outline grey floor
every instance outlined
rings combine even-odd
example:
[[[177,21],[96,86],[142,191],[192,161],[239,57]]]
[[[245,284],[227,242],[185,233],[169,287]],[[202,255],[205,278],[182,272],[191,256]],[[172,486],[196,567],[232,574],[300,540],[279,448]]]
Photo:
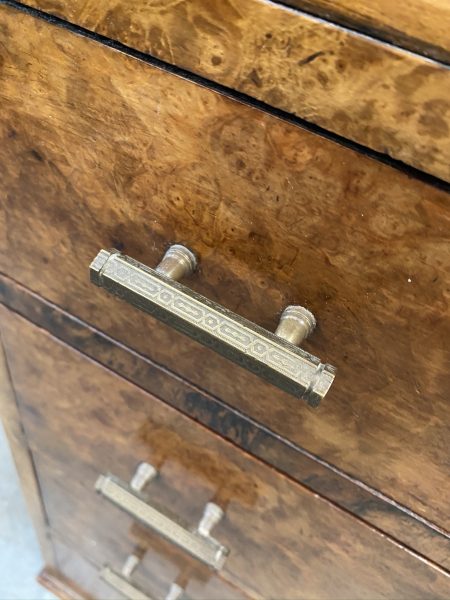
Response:
[[[53,596],[36,583],[35,579],[36,575],[42,567],[42,561],[36,537],[25,504],[19,485],[18,479],[3,429],[0,423],[0,600],[52,600]]]

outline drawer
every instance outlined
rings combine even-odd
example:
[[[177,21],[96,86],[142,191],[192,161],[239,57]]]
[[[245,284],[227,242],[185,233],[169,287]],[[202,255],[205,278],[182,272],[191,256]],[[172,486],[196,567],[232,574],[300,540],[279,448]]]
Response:
[[[189,598],[200,600],[244,600],[260,596],[255,592],[241,590],[246,585],[230,571],[218,573],[142,524],[137,518],[95,493],[94,486],[103,467],[85,464],[78,458],[66,453],[63,458],[64,463],[45,452],[34,452],[34,458],[43,492],[45,505],[52,529],[52,537],[62,540],[95,566],[97,576],[109,583],[101,571],[109,569],[123,580],[122,570],[131,556],[136,557],[136,566],[129,577],[130,583],[154,599],[165,598],[173,584],[180,586]],[[162,468],[158,480],[147,487],[145,497],[152,503],[175,511],[193,525],[202,513],[202,504],[205,494],[204,486],[195,487],[195,482],[186,481],[194,500],[186,506],[176,499],[166,475],[166,469]],[[118,468],[130,479],[137,462],[129,472],[124,467]],[[120,460],[119,454],[115,453],[114,460]],[[83,577],[75,580],[84,583]],[[117,589],[112,581],[110,587]],[[71,576],[62,569],[62,574]]]
[[[343,6],[330,1],[290,0],[289,4],[305,7],[310,14],[262,0],[240,0],[239,4],[217,0],[191,0],[187,2],[152,2],[137,0],[131,5],[125,0],[117,0],[112,7],[108,0],[87,4],[84,0],[30,0],[29,4],[138,50],[296,115],[314,124],[449,181],[450,119],[448,98],[450,94],[450,76],[446,65],[318,19],[310,13],[340,18],[342,13],[350,12],[351,26],[357,29],[360,23],[367,32],[367,12],[375,17],[381,12],[387,22],[395,20],[395,33],[411,46],[409,32],[416,25],[421,32],[411,40],[420,44],[421,36],[432,36],[433,43],[426,39],[423,50],[428,56],[440,54],[448,64],[449,59],[443,38],[448,41],[446,25],[449,21],[450,11],[445,2],[427,2],[419,0],[392,5],[388,0],[381,1],[382,7],[347,0]],[[377,36],[378,22],[369,31]]]
[[[98,475],[109,472],[128,482],[138,463],[143,460],[156,466],[160,474],[146,489],[146,502],[167,508],[185,523],[193,526],[198,523],[206,503],[212,501],[224,509],[224,517],[213,530],[214,537],[230,551],[217,576],[240,588],[267,598],[343,598],[448,597],[449,581],[445,572],[299,485],[257,461],[155,398],[93,362],[2,307],[2,332],[23,423],[33,453],[50,526],[66,539],[75,541],[79,552],[96,560],[118,561],[139,538],[149,536],[153,548],[158,548],[159,536],[148,528],[143,535],[137,521],[124,516],[116,505],[97,495],[94,488]],[[18,353],[17,343],[28,352]]]
[[[103,600],[115,600],[119,597],[130,597],[134,599],[137,595],[127,594],[130,590],[121,588],[125,593],[119,594],[114,584],[106,582],[101,573],[103,565],[93,562],[73,549],[72,545],[53,532],[52,541],[55,551],[59,574],[70,582],[74,582],[74,589],[78,587],[75,582],[83,581],[83,589],[79,590],[90,598],[97,598]],[[190,581],[184,589],[184,598],[204,598],[212,600],[219,600],[244,598],[237,591],[234,595],[229,586],[227,590],[222,587],[214,586],[213,577],[209,576],[209,581],[205,580],[194,582]],[[146,573],[145,591],[133,580],[137,579],[135,573],[128,583],[135,588],[142,592],[152,600],[166,597],[168,591],[160,580],[162,575],[158,572]],[[45,571],[40,578],[41,583],[57,594],[58,590],[52,584],[56,577]],[[157,560],[154,565],[155,569],[165,568],[161,560]],[[198,594],[200,586],[203,594]],[[138,570],[144,570],[140,564]]]
[[[447,193],[305,130],[119,52],[2,6],[0,20],[9,35],[2,73],[0,245],[0,269],[35,292],[224,401],[357,480],[392,499],[436,528],[449,528],[447,501],[448,479],[443,453],[448,437],[446,345],[448,326],[444,270],[449,264]],[[100,248],[114,246],[151,267],[157,264],[169,244],[181,241],[197,253],[201,269],[188,281],[191,288],[273,332],[281,310],[290,303],[302,303],[316,314],[319,326],[303,347],[338,368],[338,375],[327,398],[315,411],[194,342],[89,284],[87,267]]]
[[[369,4],[361,0],[289,0],[289,5],[310,11],[323,17],[368,33],[409,49],[440,60],[445,63],[450,63],[450,44],[445,26],[449,13],[449,7],[446,2],[434,1],[427,7],[426,0],[401,0],[395,4],[388,0],[374,0]]]
[[[103,600],[118,600],[118,593],[100,579],[98,567],[80,555],[57,537],[52,534],[52,543],[57,561],[58,570],[47,568],[42,571],[38,578],[39,583],[48,589],[58,598],[73,600],[89,600],[96,598]],[[76,582],[83,581],[82,587]]]

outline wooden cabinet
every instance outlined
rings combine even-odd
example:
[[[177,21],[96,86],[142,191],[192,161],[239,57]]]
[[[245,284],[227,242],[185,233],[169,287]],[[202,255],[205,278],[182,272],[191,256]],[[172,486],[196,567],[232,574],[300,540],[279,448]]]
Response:
[[[449,62],[447,25],[450,12],[444,0],[393,3],[380,0],[368,7],[360,0],[333,2],[329,0],[291,0],[287,3],[309,11],[293,10],[276,3],[259,0],[240,0],[238,4],[229,0],[149,1],[142,0],[129,4],[126,0],[87,2],[83,0],[31,0],[29,4],[152,56],[296,115],[325,129],[365,145],[381,154],[386,154],[448,181],[450,177],[448,161],[449,143],[448,134],[450,85],[446,65],[439,61],[428,61],[403,49],[371,39],[317,18],[314,14],[336,14],[339,20],[359,21],[365,31],[372,19],[379,23],[383,38],[402,37],[408,47],[415,43],[427,54],[437,54],[445,64]]]
[[[447,577],[430,564],[424,563],[384,536],[297,484],[270,469],[142,390],[92,362],[17,316],[2,309],[3,335],[24,429],[33,455],[50,529],[80,554],[99,566],[106,563],[118,569],[137,545],[145,554],[133,577],[141,588],[146,585],[150,591],[155,578],[162,590],[179,577],[185,578],[187,594],[190,586],[189,571],[193,571],[193,586],[198,588],[202,570],[198,564],[196,573],[184,553],[166,545],[152,529],[142,528],[138,514],[128,513],[95,492],[98,475],[111,473],[125,482],[130,480],[138,464],[144,461],[157,467],[158,475],[145,489],[145,501],[168,511],[193,527],[199,522],[205,503],[213,501],[224,510],[224,517],[213,530],[214,537],[230,551],[217,576],[202,569],[209,585],[206,597],[239,597],[236,588],[251,597],[320,598],[389,598],[407,594],[409,598],[446,597]],[[21,345],[27,346],[27,353],[19,353]],[[414,580],[409,579],[411,570],[416,571]]]
[[[0,1],[0,311],[9,399],[5,417],[43,537],[52,539],[43,580],[49,587],[60,585],[104,597],[98,571],[105,562],[117,571],[135,549],[141,559],[132,581],[150,597],[163,598],[176,581],[190,598],[354,598],[449,597],[448,438],[448,306],[446,275],[450,261],[446,90],[450,84],[438,19],[427,24],[438,29],[433,47],[426,29],[419,40],[405,20],[403,35],[390,35],[390,14],[376,17],[378,40],[352,30],[367,32],[367,14],[358,20],[343,1],[330,12],[337,23],[352,23],[353,30],[322,19],[327,2],[296,2],[297,8],[254,0],[243,2],[139,2],[133,11],[125,4],[31,1],[32,8]],[[89,265],[100,249],[113,247],[154,269],[172,243],[184,244],[196,254],[200,266],[182,285],[273,333],[284,307],[299,303],[315,314],[318,326],[301,348],[338,368],[336,378],[320,406],[314,408],[89,282]],[[226,514],[213,532],[230,551],[224,567],[215,573],[94,493],[98,475],[111,473],[128,483],[140,462],[152,463],[161,473],[145,490],[146,498],[173,510],[188,527],[196,528],[206,503],[214,501]],[[11,409],[15,392],[19,414]]]

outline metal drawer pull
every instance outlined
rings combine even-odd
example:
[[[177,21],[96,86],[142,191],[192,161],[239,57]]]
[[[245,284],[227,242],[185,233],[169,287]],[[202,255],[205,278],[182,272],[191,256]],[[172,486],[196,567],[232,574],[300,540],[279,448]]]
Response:
[[[126,598],[130,600],[155,600],[136,587],[123,577],[108,566],[105,566],[100,572],[100,577],[107,583],[115,589]]]
[[[97,491],[114,504],[135,518],[207,565],[217,570],[221,569],[229,552],[227,548],[210,535],[211,530],[221,519],[224,513],[219,506],[211,502],[206,504],[202,518],[196,530],[191,530],[178,520],[159,508],[151,505],[146,501],[139,490],[134,489],[129,485],[111,475],[100,475],[95,486]]]
[[[138,466],[130,482],[130,486],[134,491],[138,492],[142,492],[148,483],[149,483],[157,476],[158,472],[156,468],[152,464],[145,462],[141,462]]]
[[[289,306],[283,313],[275,334],[264,329],[180,284],[176,280],[193,272],[197,265],[195,255],[182,245],[172,245],[156,269],[152,269],[115,250],[101,250],[90,265],[90,278],[93,283],[155,317],[251,371],[280,388],[307,401],[312,406],[317,406],[329,389],[334,379],[336,369],[294,345],[300,344],[315,327],[315,318],[308,310],[300,306]]]
[[[136,587],[128,580],[128,576],[124,574],[124,568],[121,575],[106,565],[100,572],[100,577],[107,583],[122,595],[129,600],[156,600],[145,593],[140,589]],[[188,600],[187,596],[184,594],[184,590],[177,584],[173,583],[164,599],[165,600]],[[128,558],[133,557],[138,558],[131,554]]]
[[[135,554],[130,554],[127,558],[121,570],[122,575],[126,578],[129,579],[132,575],[141,561],[141,558]]]

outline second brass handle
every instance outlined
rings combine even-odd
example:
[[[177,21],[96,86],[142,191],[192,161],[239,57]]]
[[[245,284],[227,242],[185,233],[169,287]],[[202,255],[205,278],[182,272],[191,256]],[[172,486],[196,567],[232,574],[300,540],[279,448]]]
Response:
[[[108,565],[105,565],[100,572],[100,577],[107,583],[121,594],[125,598],[132,600],[156,600],[134,585],[122,574],[115,571]],[[187,596],[184,594],[184,590],[176,584],[172,584],[169,589],[164,600],[188,600]]]
[[[152,466],[147,463],[141,463],[130,484],[126,483],[111,475],[100,475],[96,483],[97,492],[146,526],[209,566],[218,571],[222,568],[229,553],[226,547],[210,535],[210,530],[216,525],[223,515],[221,508],[212,502],[207,503],[201,521],[195,529],[190,528],[178,520],[175,516],[168,514],[167,510],[149,503],[141,494],[143,487],[155,476],[156,472]]]
[[[125,561],[120,573],[116,571],[107,564],[100,570],[100,577],[123,596],[129,600],[156,600],[131,582],[131,578],[135,570],[141,562],[142,557],[135,554],[130,554]],[[163,600],[189,600],[183,589],[176,582],[172,582]]]
[[[270,332],[180,284],[176,280],[193,271],[196,266],[195,256],[185,247],[175,244],[167,252],[159,266],[154,270],[115,250],[101,250],[90,265],[90,276],[92,282],[194,339],[291,394],[304,399],[312,406],[317,406],[329,389],[335,377],[335,368],[294,345],[301,342],[315,326],[315,320],[312,314],[301,306],[289,307],[284,311],[276,334]]]

